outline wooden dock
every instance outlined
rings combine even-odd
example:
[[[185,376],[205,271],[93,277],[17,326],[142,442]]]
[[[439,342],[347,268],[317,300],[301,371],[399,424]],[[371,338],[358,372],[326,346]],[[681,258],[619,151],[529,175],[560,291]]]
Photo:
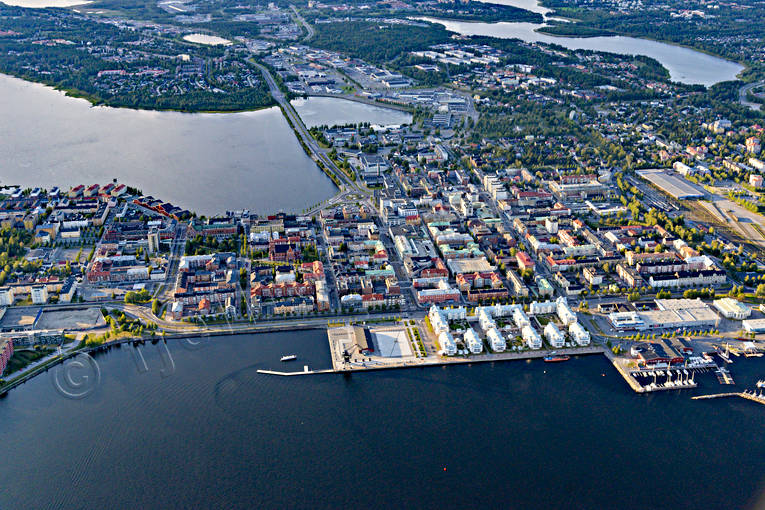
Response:
[[[316,374],[335,373],[335,370],[331,369],[319,370],[309,370],[306,364],[303,371],[291,372],[285,372],[272,370],[260,369],[257,370],[257,373],[270,375],[287,376],[312,375]]]
[[[724,367],[722,367],[714,372],[717,377],[720,384],[725,385],[731,385],[735,384],[735,383],[729,371]]]
[[[752,392],[743,391],[745,392],[736,392],[715,394],[703,395],[695,396],[691,398],[694,400],[699,400],[719,398],[734,397],[739,397],[759,403],[765,405],[765,395],[761,394],[757,394]]]

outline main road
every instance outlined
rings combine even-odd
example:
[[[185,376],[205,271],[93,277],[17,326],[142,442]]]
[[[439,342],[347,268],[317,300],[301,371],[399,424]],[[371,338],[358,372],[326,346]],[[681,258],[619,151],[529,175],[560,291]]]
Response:
[[[308,23],[306,21],[299,13],[297,9],[294,5],[290,5],[291,10],[293,11],[294,15],[297,20],[306,30],[307,34],[303,41],[308,41],[314,36],[315,32],[314,28]]]
[[[748,100],[747,95],[750,91],[760,86],[765,85],[765,80],[757,82],[751,83],[742,86],[739,90],[739,102],[743,105],[757,111],[761,111],[761,104],[753,102]]]
[[[325,328],[330,323],[337,324],[351,321],[356,322],[368,321],[391,320],[398,318],[421,318],[425,316],[425,312],[384,312],[380,313],[334,316],[293,318],[257,321],[253,323],[246,322],[200,323],[196,324],[180,321],[171,321],[163,319],[154,315],[148,306],[121,303],[110,306],[145,322],[152,322],[169,333],[180,333],[206,335],[219,335],[243,333],[275,331],[293,328]]]
[[[368,196],[368,191],[354,181],[329,158],[325,151],[321,148],[312,136],[295,110],[278,86],[270,72],[265,66],[255,62],[254,64],[262,73],[270,90],[271,95],[281,107],[284,114],[291,123],[298,137],[302,141],[312,154],[315,161],[320,162],[342,183],[341,188],[341,192],[345,194],[353,192]]]

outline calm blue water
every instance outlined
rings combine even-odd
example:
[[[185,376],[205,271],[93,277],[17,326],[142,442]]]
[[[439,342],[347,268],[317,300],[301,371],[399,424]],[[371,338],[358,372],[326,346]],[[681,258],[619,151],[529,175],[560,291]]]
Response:
[[[585,357],[555,366],[536,361],[378,372],[344,377],[336,374],[288,378],[256,374],[257,368],[281,368],[280,355],[294,352],[301,358],[290,369],[329,367],[326,333],[304,332],[214,338],[193,346],[177,341],[167,342],[174,370],[153,344],[140,347],[147,365],[136,364],[136,348],[124,346],[96,357],[101,377],[92,394],[79,400],[64,399],[53,387],[53,371],[33,379],[0,401],[0,442],[3,446],[1,508],[131,509],[140,508],[430,508],[605,508],[638,509],[758,508],[765,488],[765,407],[738,399],[692,402],[688,391],[641,396],[632,393],[603,357]],[[731,368],[739,384],[750,384],[765,374],[765,362],[738,360]],[[721,389],[709,375],[701,380],[705,392]]]
[[[621,36],[587,37],[558,37],[535,31],[543,26],[542,24],[519,22],[500,22],[496,23],[468,22],[422,17],[420,19],[444,25],[447,30],[464,35],[477,35],[508,39],[518,39],[528,42],[539,42],[558,45],[574,50],[582,49],[628,55],[643,55],[655,59],[668,70],[673,81],[690,84],[699,84],[710,86],[719,82],[736,79],[737,74],[745,68],[740,64],[680,46],[645,39]]]
[[[326,125],[328,126],[363,123],[367,122],[373,125],[387,125],[410,124],[412,120],[412,114],[405,112],[333,97],[312,97],[307,99],[301,98],[293,99],[291,103],[306,126],[311,127]]]
[[[320,202],[334,195],[338,189],[303,151],[278,107],[252,112],[218,114],[194,114],[94,107],[84,100],[71,98],[50,88],[0,74],[0,185],[67,187],[79,184],[106,184],[114,179],[181,207],[206,215],[221,214],[228,210],[246,209],[265,215],[279,211],[300,212],[309,204]]]

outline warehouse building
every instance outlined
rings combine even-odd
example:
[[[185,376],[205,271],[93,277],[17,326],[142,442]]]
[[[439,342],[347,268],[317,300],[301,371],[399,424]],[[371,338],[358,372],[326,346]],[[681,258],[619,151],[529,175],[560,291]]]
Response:
[[[761,333],[765,332],[765,319],[753,319],[749,320],[745,320],[741,323],[744,329],[747,333]]]
[[[719,299],[714,301],[714,306],[720,313],[724,317],[730,319],[743,320],[748,318],[751,314],[751,308],[740,302],[734,299],[726,297],[726,298]]]
[[[638,170],[636,173],[641,177],[647,180],[666,193],[679,200],[685,200],[702,198],[704,195],[703,191],[696,187],[686,180],[661,169],[650,169],[646,170]]]
[[[629,312],[618,312],[609,314],[608,319],[614,329],[618,331],[634,331],[693,328],[719,326],[719,317],[712,308],[699,299],[655,299],[657,309],[649,311]]]

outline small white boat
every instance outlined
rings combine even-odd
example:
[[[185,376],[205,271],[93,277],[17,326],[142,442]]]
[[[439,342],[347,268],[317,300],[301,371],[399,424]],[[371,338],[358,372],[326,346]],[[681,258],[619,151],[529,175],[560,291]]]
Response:
[[[284,362],[289,361],[291,361],[297,359],[297,356],[295,355],[286,355],[281,357],[280,361]]]

